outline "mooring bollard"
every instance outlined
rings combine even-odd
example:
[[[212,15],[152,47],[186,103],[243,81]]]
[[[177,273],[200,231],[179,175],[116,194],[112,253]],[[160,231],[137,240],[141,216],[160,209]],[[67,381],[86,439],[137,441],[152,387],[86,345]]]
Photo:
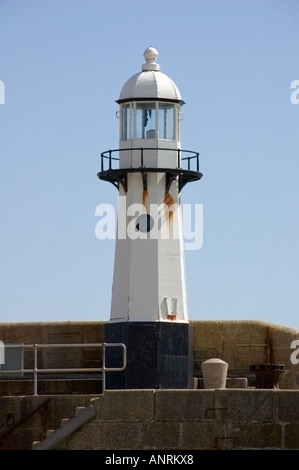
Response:
[[[285,366],[281,364],[255,364],[250,366],[250,370],[255,374],[256,378],[256,389],[279,389],[279,384],[278,382],[280,374],[285,371]]]
[[[222,389],[226,387],[228,364],[224,361],[220,359],[216,358],[212,358],[205,361],[201,364],[205,389]]]

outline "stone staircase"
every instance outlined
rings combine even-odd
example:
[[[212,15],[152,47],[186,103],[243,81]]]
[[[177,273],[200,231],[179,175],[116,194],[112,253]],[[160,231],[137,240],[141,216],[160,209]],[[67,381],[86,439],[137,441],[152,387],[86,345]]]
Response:
[[[88,407],[92,399],[100,397],[103,394],[89,394],[67,393],[69,394],[37,395],[10,395],[0,396],[0,450],[31,450],[33,441],[40,441],[46,439],[47,430],[49,430],[48,435],[53,431],[68,423],[66,418],[71,418],[81,411]]]
[[[32,450],[50,450],[57,447],[61,442],[78,429],[93,418],[97,414],[97,410],[90,404],[89,406],[85,407],[77,407],[75,413],[74,417],[70,418],[62,418],[60,427],[54,430],[52,429],[48,430],[46,433],[45,439],[41,441],[34,441],[32,445]]]

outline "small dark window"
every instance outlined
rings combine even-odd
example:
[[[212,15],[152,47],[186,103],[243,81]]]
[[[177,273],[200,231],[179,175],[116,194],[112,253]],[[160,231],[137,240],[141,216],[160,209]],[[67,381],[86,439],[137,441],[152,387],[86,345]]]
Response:
[[[136,229],[141,232],[148,232],[153,228],[154,222],[153,218],[148,214],[142,214],[137,218]]]

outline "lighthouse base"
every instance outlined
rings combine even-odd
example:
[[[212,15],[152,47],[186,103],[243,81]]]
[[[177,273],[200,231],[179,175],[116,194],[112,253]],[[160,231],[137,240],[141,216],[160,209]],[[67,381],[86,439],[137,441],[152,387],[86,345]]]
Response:
[[[121,322],[117,323],[106,323],[105,328],[105,343],[123,343],[126,347],[127,364],[125,370],[118,372],[106,372],[105,389],[143,389],[147,388],[162,389],[184,389],[193,388],[193,328],[189,323],[153,322]],[[119,347],[106,347],[106,368],[120,368],[122,365],[123,349]]]

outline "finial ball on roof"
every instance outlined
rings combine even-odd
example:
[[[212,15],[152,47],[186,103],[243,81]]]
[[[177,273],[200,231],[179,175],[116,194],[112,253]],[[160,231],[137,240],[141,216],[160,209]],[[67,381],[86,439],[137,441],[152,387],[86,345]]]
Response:
[[[154,48],[151,45],[150,47],[146,49],[144,53],[144,57],[146,61],[156,61],[156,60],[158,56],[158,51]]]
[[[156,62],[157,56],[158,58],[158,53],[156,49],[151,46],[150,47],[146,49],[144,53],[144,57],[146,61],[146,63],[142,65],[142,71],[159,71],[160,67]]]

